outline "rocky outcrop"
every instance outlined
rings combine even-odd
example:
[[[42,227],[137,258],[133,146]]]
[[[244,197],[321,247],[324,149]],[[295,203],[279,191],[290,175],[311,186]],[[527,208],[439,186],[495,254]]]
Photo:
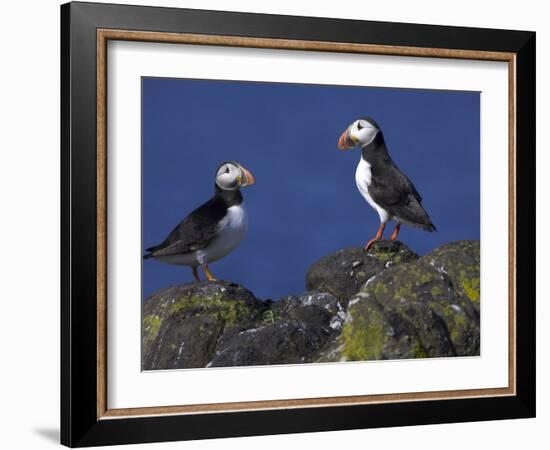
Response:
[[[350,298],[359,291],[362,285],[369,279],[393,265],[416,260],[418,256],[401,243],[396,241],[377,241],[367,254],[362,248],[346,248],[323,257],[312,265],[309,269],[306,276],[306,285],[307,289],[329,292],[337,298],[343,305],[347,305]]]
[[[255,327],[268,309],[265,303],[257,300],[251,292],[235,284],[224,282],[199,282],[164,289],[156,293],[146,300],[143,307],[142,340],[142,365],[145,370],[204,367],[212,360],[219,342],[224,339]]]
[[[479,313],[480,299],[480,252],[479,241],[459,241],[448,244],[439,247],[423,257],[422,260],[436,269],[449,277],[454,287],[461,293],[467,296]]]
[[[143,309],[142,344],[142,363],[145,370],[199,367],[243,366],[273,364],[461,356],[479,355],[480,342],[479,331],[479,241],[460,241],[444,245],[419,258],[401,242],[379,241],[366,254],[363,249],[348,248],[323,257],[309,268],[306,277],[306,293],[286,297],[276,302],[260,300],[243,287],[227,282],[201,282],[162,289],[145,301]]]
[[[332,336],[339,334],[345,315],[338,302],[331,294],[318,292],[307,292],[300,296],[290,296],[272,304],[270,309],[265,312],[262,321],[257,326],[220,341],[215,355],[208,366],[245,366],[254,365],[299,363],[312,361],[311,356],[315,354],[325,345]]]

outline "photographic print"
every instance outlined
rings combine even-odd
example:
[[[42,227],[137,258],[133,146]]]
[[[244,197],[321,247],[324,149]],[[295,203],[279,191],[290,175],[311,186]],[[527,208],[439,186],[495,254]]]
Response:
[[[145,77],[142,82],[142,370],[154,370],[430,358],[480,356],[480,92]]]
[[[108,445],[535,417],[535,411],[535,246],[535,83],[536,37],[534,32],[230,12],[71,2],[61,6],[61,443],[70,446]]]

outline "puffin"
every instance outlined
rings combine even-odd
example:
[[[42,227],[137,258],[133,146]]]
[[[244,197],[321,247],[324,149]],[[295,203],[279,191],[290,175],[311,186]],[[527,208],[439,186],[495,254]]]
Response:
[[[160,244],[147,248],[143,259],[152,258],[165,263],[191,267],[193,276],[196,281],[201,281],[197,267],[201,266],[207,279],[211,281],[217,281],[209,269],[208,264],[218,260],[227,255],[238,246],[245,236],[248,225],[247,215],[243,202],[243,196],[240,189],[254,184],[255,180],[251,172],[236,162],[223,162],[216,171],[215,180],[215,191],[213,197],[192,212],[180,222]]]
[[[355,177],[357,187],[360,193],[368,203],[379,215],[380,225],[376,234],[364,247],[367,253],[373,243],[381,239],[387,222],[391,220],[395,221],[396,225],[391,237],[392,241],[396,240],[402,224],[422,229],[429,232],[437,231],[422,203],[422,198],[415,186],[410,180],[397,166],[390,156],[380,127],[375,120],[369,117],[363,117],[354,121],[341,135],[337,145],[340,150],[344,150],[361,147],[361,158],[357,167]]]

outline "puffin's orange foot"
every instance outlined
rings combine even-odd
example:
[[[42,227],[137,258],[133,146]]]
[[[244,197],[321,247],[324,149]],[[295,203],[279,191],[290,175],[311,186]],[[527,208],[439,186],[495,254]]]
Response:
[[[365,246],[364,248],[365,252],[368,252],[369,250],[376,241],[380,240],[380,238],[374,237],[376,238],[371,239]]]
[[[392,234],[391,239],[393,241],[395,241],[399,233],[400,229],[400,223],[397,223],[395,228]]]
[[[379,228],[374,238],[373,238],[369,241],[368,242],[364,248],[364,249],[366,253],[370,249],[374,242],[375,242],[381,239],[385,228],[385,223],[381,223]]]
[[[214,282],[212,281],[217,281],[217,280],[212,274],[209,269],[207,264],[206,263],[203,267],[203,270],[208,280],[209,281]]]

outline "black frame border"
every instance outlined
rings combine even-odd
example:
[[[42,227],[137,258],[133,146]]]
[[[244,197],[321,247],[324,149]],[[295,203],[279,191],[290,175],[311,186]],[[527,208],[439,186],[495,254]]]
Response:
[[[61,6],[61,356],[61,444],[73,447],[306,432],[534,417],[536,409],[535,388],[535,171],[535,58],[536,34],[532,32],[319,18],[74,2]],[[96,30],[100,28],[352,43],[505,52],[516,53],[516,274],[516,396],[456,399],[288,409],[105,419],[97,419],[97,315],[96,188]]]

